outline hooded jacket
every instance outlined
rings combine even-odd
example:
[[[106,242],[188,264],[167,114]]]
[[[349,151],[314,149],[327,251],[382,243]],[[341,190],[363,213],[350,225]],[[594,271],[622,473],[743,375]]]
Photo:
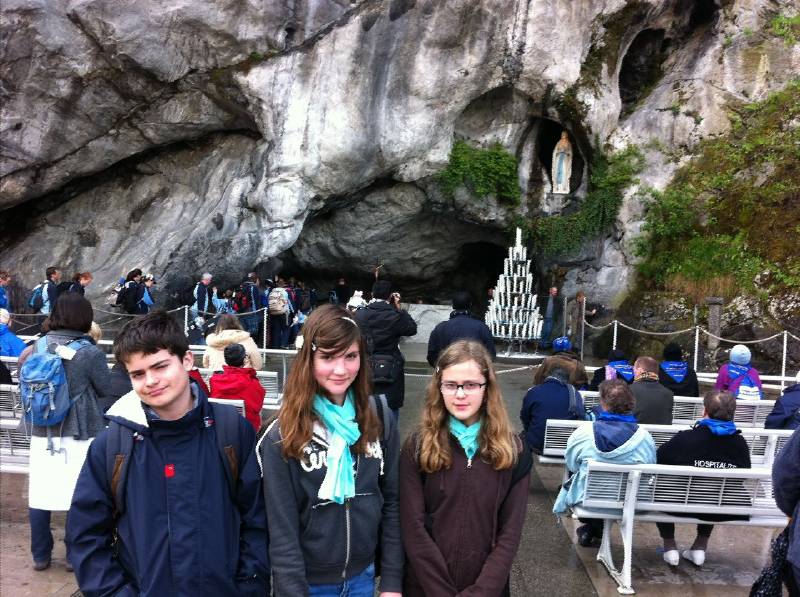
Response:
[[[210,397],[217,398],[240,399],[244,401],[246,417],[257,433],[261,426],[261,411],[264,403],[265,389],[259,384],[255,369],[247,367],[235,367],[224,364],[222,373],[214,373],[210,379]]]
[[[7,324],[0,324],[0,356],[5,356],[16,357],[20,356],[23,351],[26,347],[25,343],[10,330]]]
[[[196,406],[178,421],[159,420],[133,390],[114,404],[106,417],[138,434],[130,458],[125,493],[125,510],[115,525],[106,461],[106,447],[109,431],[102,432],[91,445],[77,483],[67,521],[65,542],[82,593],[88,597],[110,595],[159,597],[165,595],[265,595],[269,585],[266,522],[260,475],[254,451],[255,435],[250,425],[241,417],[239,428],[240,451],[236,497],[232,496],[216,438],[212,407],[195,384],[191,384]],[[116,548],[111,546],[115,527],[118,540]]]
[[[751,364],[749,370],[746,374],[741,375],[734,379],[730,374],[729,369],[729,363],[725,363],[720,369],[715,384],[715,389],[720,390],[725,390],[730,392],[735,396],[737,396],[738,389],[746,377],[750,377],[751,381],[760,388],[762,388],[762,383],[758,372]]]
[[[661,363],[658,370],[659,381],[663,386],[672,391],[674,396],[691,397],[700,397],[699,386],[696,371],[685,362],[682,363],[685,365],[685,370],[678,370],[671,375],[665,368],[666,363]]]
[[[483,344],[494,360],[496,356],[496,351],[493,337],[487,325],[482,321],[472,317],[468,311],[462,310],[454,310],[451,314],[449,320],[441,322],[436,325],[429,338],[427,354],[427,362],[434,367],[440,353],[451,344],[458,340],[474,340]]]
[[[275,597],[302,597],[309,594],[308,584],[339,583],[360,573],[374,561],[378,546],[381,551],[381,591],[402,591],[403,553],[400,537],[398,493],[399,436],[394,416],[388,416],[391,423],[383,441],[371,443],[367,454],[352,453],[355,464],[355,496],[346,500],[344,505],[318,498],[318,493],[327,471],[328,431],[319,423],[315,421],[312,439],[304,450],[304,459],[283,459],[279,421],[274,421],[260,441],[257,449],[264,474],[264,491],[269,527],[273,585]]]
[[[253,339],[246,330],[228,329],[215,333],[209,334],[206,339],[207,348],[203,355],[203,366],[214,371],[222,371],[225,364],[224,351],[228,345],[237,343],[242,345],[246,352],[244,367],[251,367],[257,370],[261,369],[263,364],[261,354]]]
[[[537,453],[542,453],[546,425],[548,419],[558,419],[581,420],[585,419],[584,402],[579,392],[575,389],[575,406],[573,414],[569,412],[570,399],[569,390],[566,384],[553,377],[549,377],[542,384],[529,389],[523,401],[520,417],[524,428],[528,445]]]
[[[656,462],[656,451],[653,439],[647,431],[633,423],[600,420],[593,423],[580,426],[573,432],[568,441],[565,456],[566,467],[575,474],[561,487],[552,511],[557,514],[564,514],[570,506],[580,503],[584,494],[589,459],[614,464],[652,464]]]
[[[786,388],[781,396],[776,401],[772,411],[767,417],[765,423],[765,428],[772,429],[797,429],[800,425],[800,384],[795,384]]]

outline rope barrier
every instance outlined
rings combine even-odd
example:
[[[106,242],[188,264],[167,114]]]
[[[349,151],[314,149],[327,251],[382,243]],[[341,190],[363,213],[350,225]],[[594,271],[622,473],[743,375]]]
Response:
[[[618,325],[624,328],[634,332],[657,336],[668,336],[677,335],[685,333],[694,331],[694,327],[688,328],[687,329],[669,332],[657,332],[637,329],[627,325],[620,321]]]
[[[509,373],[513,373],[536,368],[539,365],[528,365],[510,369],[496,370],[495,373],[496,375],[500,375]],[[432,377],[432,373],[423,374],[409,373],[404,372],[404,377],[414,377],[425,378]]]
[[[732,339],[728,339],[717,336],[707,330],[700,328],[700,331],[712,338],[722,341],[731,343],[740,344],[756,344],[761,342],[765,342],[779,337],[783,335],[783,331],[772,336],[765,338],[750,340],[749,341]]]
[[[613,321],[607,324],[599,326],[595,326],[591,324],[584,320],[583,322],[585,326],[595,330],[601,330],[609,327],[613,325]]]

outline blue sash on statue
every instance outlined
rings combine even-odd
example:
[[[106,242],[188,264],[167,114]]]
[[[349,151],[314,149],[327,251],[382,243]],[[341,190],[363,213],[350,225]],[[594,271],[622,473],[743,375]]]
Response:
[[[665,373],[667,375],[677,383],[681,383],[686,378],[688,371],[688,363],[681,361],[663,361],[660,366]]]

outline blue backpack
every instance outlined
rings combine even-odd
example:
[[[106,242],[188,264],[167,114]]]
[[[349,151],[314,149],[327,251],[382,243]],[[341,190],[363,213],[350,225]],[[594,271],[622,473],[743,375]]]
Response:
[[[73,403],[70,393],[61,357],[49,349],[46,337],[42,337],[35,343],[35,350],[24,362],[19,372],[21,400],[26,420],[34,425],[48,427],[48,449],[52,452],[53,448],[50,428],[63,422]],[[66,345],[75,352],[84,346],[92,345],[89,340],[79,338]]]
[[[28,306],[34,310],[37,314],[41,310],[44,304],[44,293],[45,283],[38,285],[32,290],[32,293],[28,301]]]

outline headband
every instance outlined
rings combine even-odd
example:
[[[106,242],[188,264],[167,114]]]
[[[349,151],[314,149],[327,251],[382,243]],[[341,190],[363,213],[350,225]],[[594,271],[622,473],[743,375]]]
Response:
[[[339,319],[345,320],[351,323],[358,328],[358,324],[352,318],[344,316],[343,316]],[[311,347],[312,351],[316,351],[317,347],[315,343],[311,341]]]

